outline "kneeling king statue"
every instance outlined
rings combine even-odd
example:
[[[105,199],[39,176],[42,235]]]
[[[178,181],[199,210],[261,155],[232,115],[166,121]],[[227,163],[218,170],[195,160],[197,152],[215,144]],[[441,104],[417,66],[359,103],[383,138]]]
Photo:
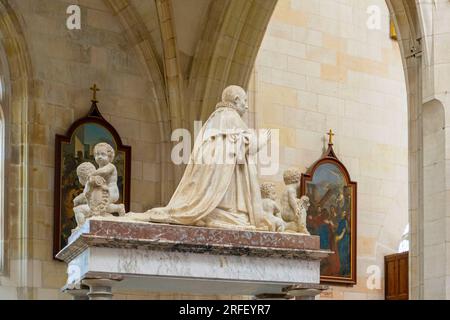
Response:
[[[269,129],[258,139],[241,118],[248,109],[246,92],[240,86],[229,86],[223,92],[221,102],[217,104],[216,109],[202,127],[196,140],[187,166],[183,176],[176,190],[167,206],[162,208],[155,208],[143,213],[127,213],[127,218],[132,220],[220,228],[250,230],[262,230],[266,229],[259,183],[257,175],[256,159],[257,153],[269,141],[271,133]]]

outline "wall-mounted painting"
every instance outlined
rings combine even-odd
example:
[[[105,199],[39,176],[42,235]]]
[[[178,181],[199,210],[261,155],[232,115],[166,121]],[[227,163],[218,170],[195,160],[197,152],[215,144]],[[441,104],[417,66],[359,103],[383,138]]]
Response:
[[[322,158],[313,164],[306,174],[302,174],[301,195],[307,195],[310,199],[310,205],[307,218],[307,227],[311,234],[320,236],[320,248],[334,252],[329,257],[321,261],[321,283],[356,285],[356,227],[357,205],[357,184],[351,180],[348,171],[335,155],[330,134],[330,140],[328,149]]]
[[[88,115],[72,124],[65,136],[60,135],[56,135],[55,156],[55,186],[54,239],[54,255],[56,255],[67,243],[72,231],[77,225],[74,215],[73,208],[73,201],[76,196],[83,192],[83,188],[78,179],[76,171],[78,165],[84,162],[90,162],[96,166],[94,158],[93,151],[95,145],[102,142],[106,142],[114,148],[116,156],[113,163],[116,166],[118,174],[118,185],[120,197],[117,203],[124,203],[126,211],[129,212],[130,200],[131,147],[123,145],[120,137],[117,132],[102,116],[97,107],[97,102],[94,97],[91,109]]]

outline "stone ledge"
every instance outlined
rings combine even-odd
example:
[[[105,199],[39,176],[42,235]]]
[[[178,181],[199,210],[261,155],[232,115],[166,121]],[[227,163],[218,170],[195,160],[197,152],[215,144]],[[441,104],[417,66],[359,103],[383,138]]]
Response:
[[[90,247],[98,247],[136,249],[144,249],[181,252],[203,253],[225,255],[268,257],[299,258],[310,260],[319,260],[327,256],[331,252],[321,250],[319,237],[306,235],[282,233],[230,230],[161,224],[127,222],[101,219],[91,219],[86,222],[84,226],[70,237],[68,245],[58,253],[57,258],[68,263]]]

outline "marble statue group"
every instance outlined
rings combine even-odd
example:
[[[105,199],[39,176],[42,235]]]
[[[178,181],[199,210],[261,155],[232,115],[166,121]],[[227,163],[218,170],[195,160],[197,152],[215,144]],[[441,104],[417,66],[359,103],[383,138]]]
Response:
[[[268,143],[271,137],[271,131],[267,130],[258,136],[248,127],[242,118],[248,109],[246,92],[240,86],[229,86],[223,91],[222,100],[205,123],[197,137],[188,163],[183,176],[175,192],[166,207],[151,209],[143,213],[129,213],[119,219],[130,221],[134,221],[173,224],[215,228],[309,234],[305,223],[310,200],[306,197],[298,198],[300,182],[300,173],[296,170],[287,170],[283,177],[286,186],[279,205],[274,184],[269,183],[259,184],[256,160],[258,151]],[[117,173],[112,162],[114,151],[111,146],[104,143],[96,146],[94,151],[98,169],[91,163],[83,163],[77,170],[80,183],[85,186],[84,192],[74,200],[74,213],[79,227],[88,218],[94,216],[105,216],[113,213],[124,214],[123,204],[114,204],[118,200]]]
[[[113,147],[106,143],[100,143],[94,146],[94,156],[98,169],[90,162],[84,162],[77,167],[77,175],[80,183],[84,188],[83,192],[73,200],[74,206],[74,213],[77,224],[77,228],[72,231],[75,231],[84,224],[85,220],[91,217],[98,216],[105,216],[114,214],[125,215],[125,208],[123,204],[116,204],[120,197],[117,182],[117,170],[113,162],[115,155]]]
[[[267,144],[271,136],[270,129],[258,138],[247,126],[242,118],[248,109],[246,92],[240,86],[229,86],[223,91],[222,100],[216,105],[216,109],[203,126],[195,142],[190,159],[184,174],[174,194],[166,207],[152,209],[144,213],[130,213],[125,216],[129,219],[139,221],[187,225],[215,228],[226,228],[246,230],[302,233],[309,234],[306,228],[306,213],[309,203],[308,197],[297,198],[300,181],[300,173],[295,170],[288,170],[284,175],[286,188],[281,200],[281,209],[277,202],[275,192],[271,185],[259,184],[255,158],[259,150]],[[215,159],[206,163],[204,159]]]

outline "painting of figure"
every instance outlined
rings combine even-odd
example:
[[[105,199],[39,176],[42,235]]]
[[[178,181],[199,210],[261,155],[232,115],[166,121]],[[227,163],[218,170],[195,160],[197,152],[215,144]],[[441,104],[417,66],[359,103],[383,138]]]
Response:
[[[316,235],[320,237],[320,249],[329,250],[333,252],[330,256],[321,262],[321,275],[323,282],[352,282],[353,276],[355,247],[354,242],[356,239],[354,234],[356,208],[355,204],[356,186],[351,183],[346,170],[340,165],[331,161],[326,161],[315,166],[310,175],[303,176],[303,194],[307,195],[310,199],[311,205],[308,211],[307,226],[312,235]]]

